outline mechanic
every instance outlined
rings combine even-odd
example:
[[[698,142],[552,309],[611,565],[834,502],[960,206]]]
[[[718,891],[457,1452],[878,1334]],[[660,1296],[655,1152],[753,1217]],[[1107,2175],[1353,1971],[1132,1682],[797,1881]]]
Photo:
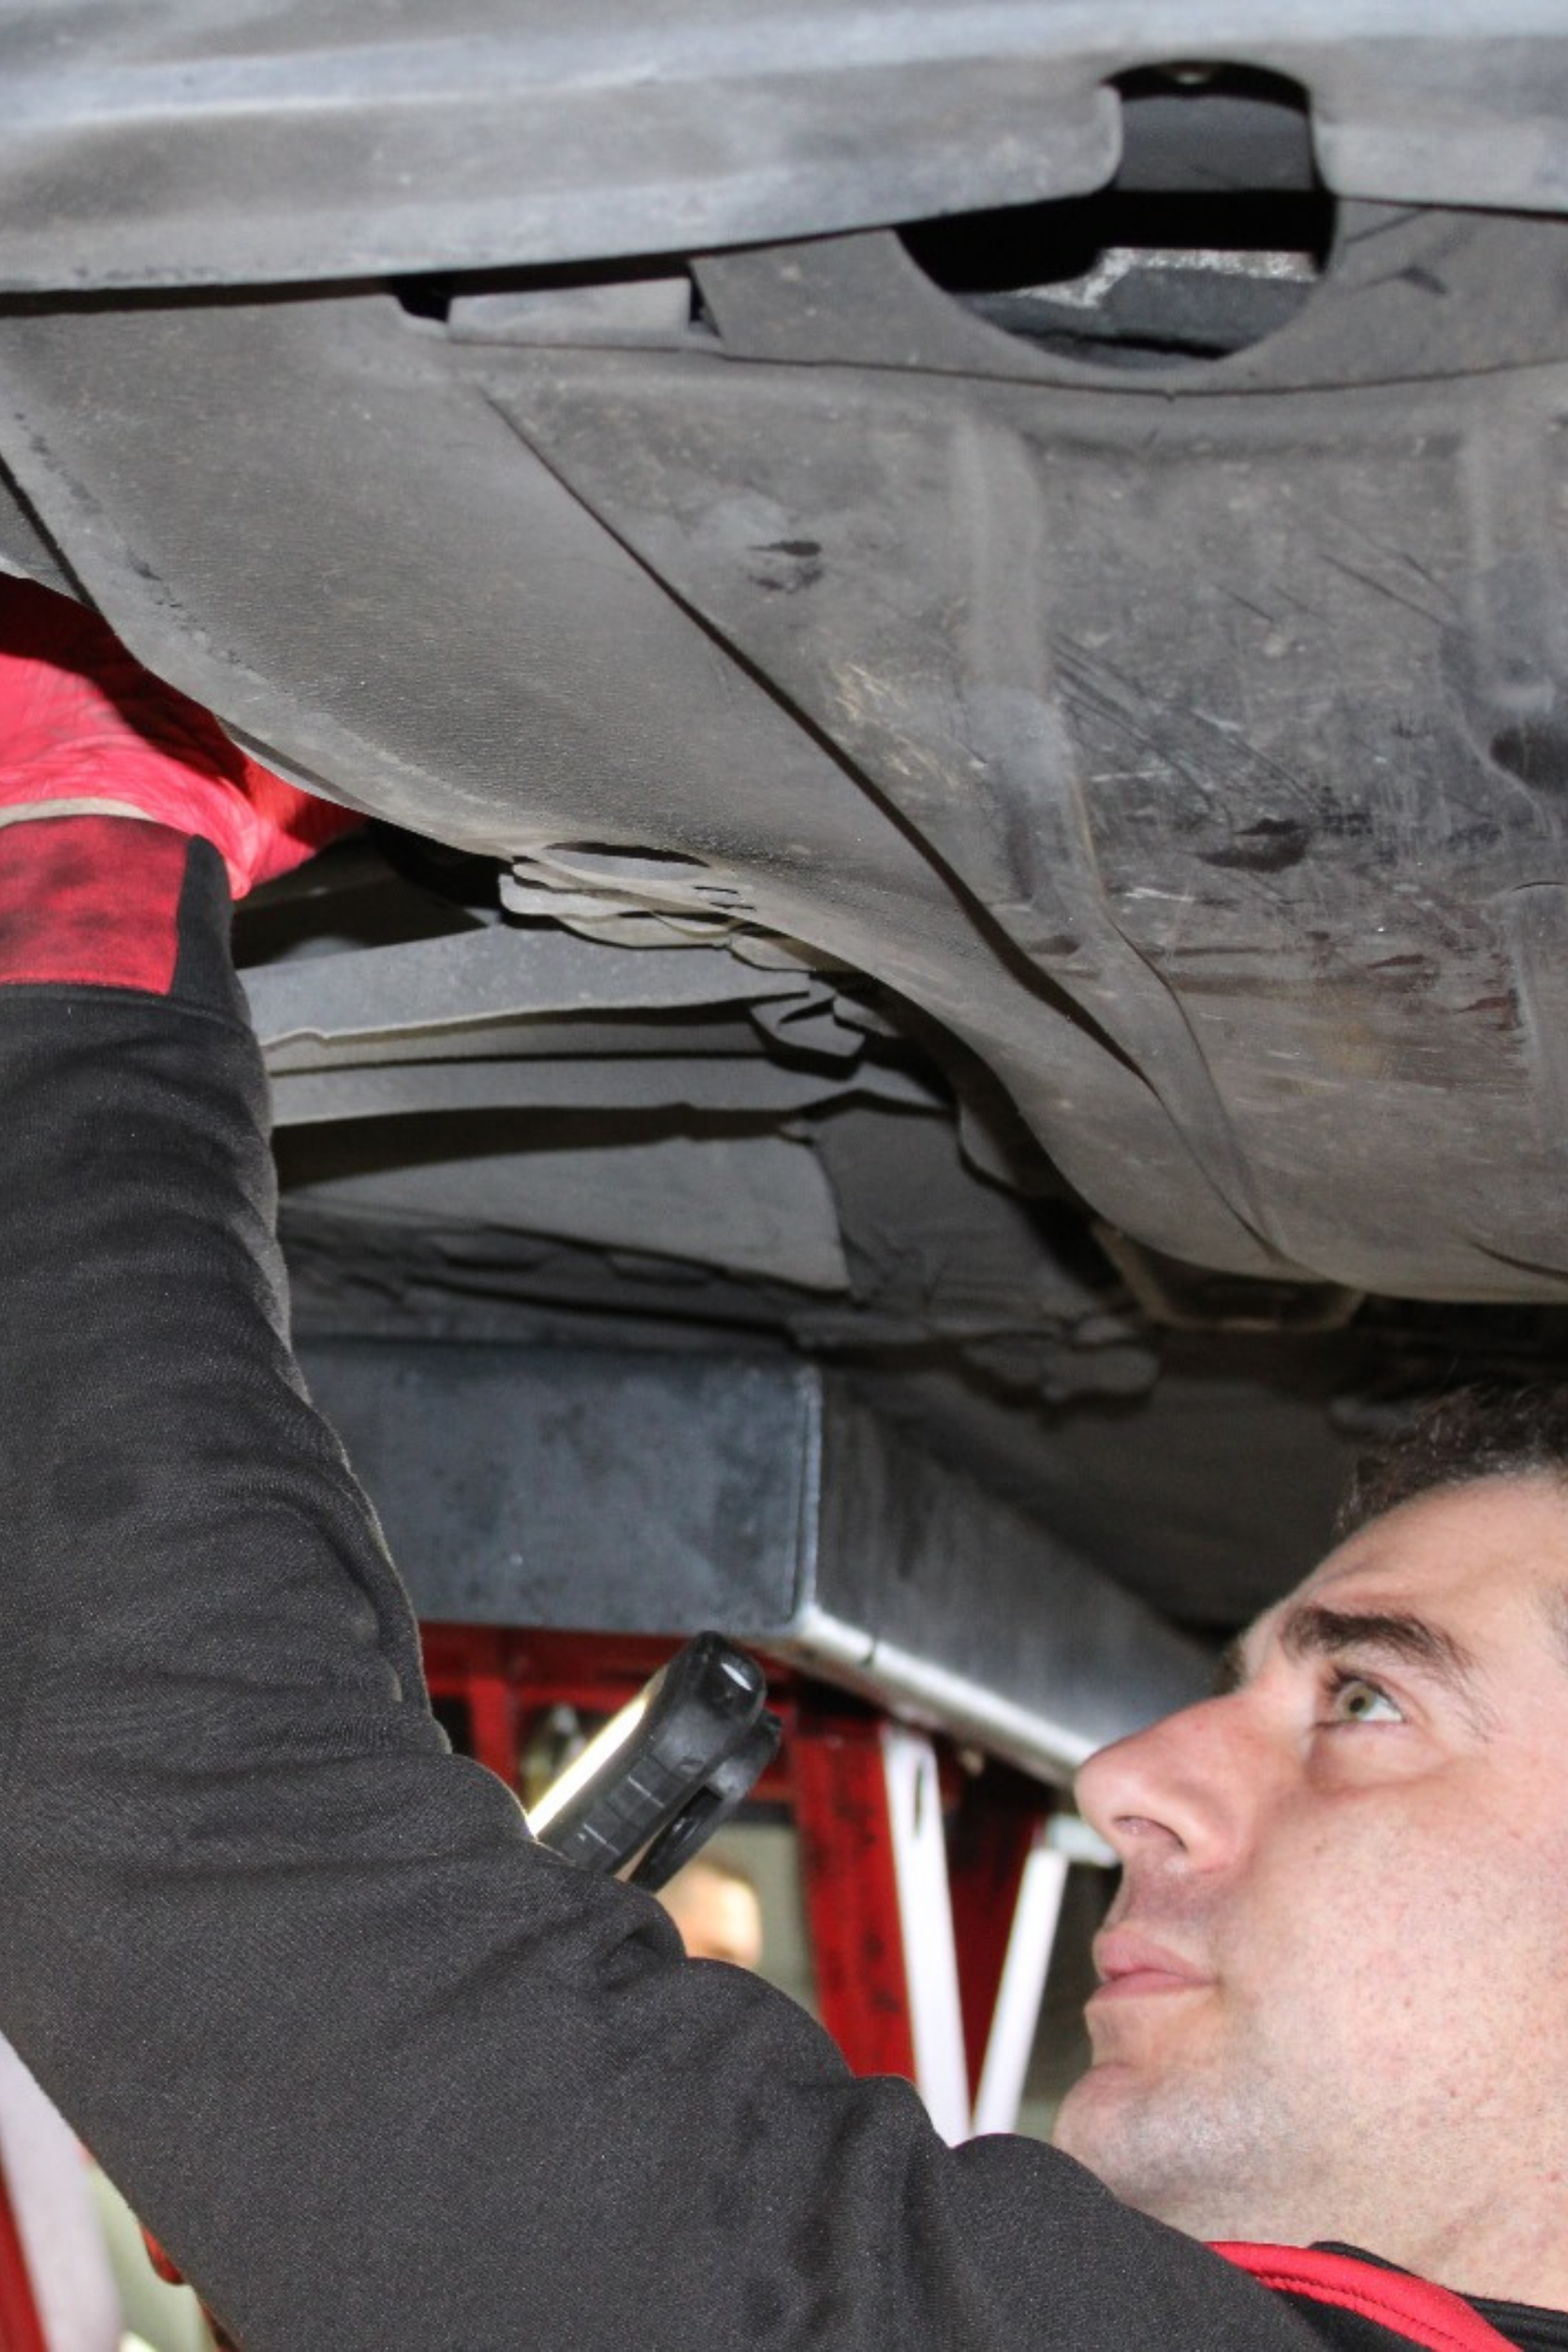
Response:
[[[339,823],[251,767],[196,709],[149,682],[84,613],[14,585],[0,607],[0,1178],[7,1302],[0,1360],[6,1543],[0,1578],[0,2025],[247,2352],[769,2347],[1200,2352],[1568,2344],[1568,1478],[1545,1424],[1498,1425],[1484,1451],[1417,1458],[1324,1567],[1246,1637],[1231,1690],[1103,1753],[1084,1774],[1083,1803],[1126,1863],[1090,2013],[1097,2064],[1063,2108],[1060,2151],[1002,2135],[947,2150],[906,2083],[857,2081],[807,2016],[744,1971],[689,1962],[656,1902],[570,1868],[532,1841],[509,1792],[448,1748],[426,1705],[413,1618],[368,1507],[289,1354],[261,1064],[226,956],[227,901]]]

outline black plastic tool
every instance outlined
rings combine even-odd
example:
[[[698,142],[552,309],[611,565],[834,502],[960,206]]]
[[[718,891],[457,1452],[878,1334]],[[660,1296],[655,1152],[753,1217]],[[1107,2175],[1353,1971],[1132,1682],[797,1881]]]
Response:
[[[539,1839],[582,1867],[656,1890],[684,1866],[744,1799],[777,1749],[781,1726],[764,1708],[766,1683],[757,1662],[718,1634],[705,1633],[692,1639],[598,1735],[529,1812],[531,1826]]]

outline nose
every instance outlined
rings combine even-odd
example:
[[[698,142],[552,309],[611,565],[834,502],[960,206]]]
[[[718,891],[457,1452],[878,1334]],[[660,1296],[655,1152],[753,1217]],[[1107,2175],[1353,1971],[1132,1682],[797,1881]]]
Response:
[[[1258,1740],[1249,1729],[1238,1694],[1200,1702],[1096,1752],[1079,1771],[1076,1786],[1079,1808],[1123,1862],[1182,1860],[1197,1870],[1220,1869],[1233,1861],[1248,1844],[1266,1777]]]

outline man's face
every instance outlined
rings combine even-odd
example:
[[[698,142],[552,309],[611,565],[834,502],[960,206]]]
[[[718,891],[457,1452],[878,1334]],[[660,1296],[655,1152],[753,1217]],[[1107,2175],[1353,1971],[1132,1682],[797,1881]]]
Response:
[[[1559,2236],[1568,2145],[1568,1498],[1547,1481],[1497,1479],[1418,1498],[1360,1531],[1245,1638],[1236,1689],[1102,1752],[1083,1770],[1079,1801],[1124,1862],[1124,1880],[1095,1955],[1103,1982],[1088,2007],[1095,2065],[1063,2103],[1055,2138],[1130,2202],[1202,2237],[1345,2238],[1451,2280],[1472,2255],[1483,2205],[1532,2194],[1557,2169],[1552,2225]]]

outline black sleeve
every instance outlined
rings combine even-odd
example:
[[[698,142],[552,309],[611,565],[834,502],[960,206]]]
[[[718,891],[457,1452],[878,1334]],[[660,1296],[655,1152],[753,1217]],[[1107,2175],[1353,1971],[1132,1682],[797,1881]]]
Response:
[[[661,1910],[641,1895],[582,1877],[532,1843],[507,1790],[449,1750],[427,1708],[408,1604],[338,1445],[309,1404],[287,1342],[262,1072],[226,964],[226,909],[217,858],[199,844],[181,861],[172,985],[86,987],[5,957],[1,904],[0,1139],[6,1312],[0,1344],[0,2025],[200,2289],[252,2352],[476,2352],[516,2345],[594,2352],[928,2347],[1268,2352],[1309,2340],[1276,2299],[1186,2240],[1117,2207],[1086,2174],[1032,2142],[996,2138],[948,2152],[905,2084],[855,2082],[825,2036],[788,2001],[737,1971],[686,1962]],[[122,877],[158,828],[109,822]],[[0,834],[0,868],[16,874],[22,835],[59,834],[59,821]]]

